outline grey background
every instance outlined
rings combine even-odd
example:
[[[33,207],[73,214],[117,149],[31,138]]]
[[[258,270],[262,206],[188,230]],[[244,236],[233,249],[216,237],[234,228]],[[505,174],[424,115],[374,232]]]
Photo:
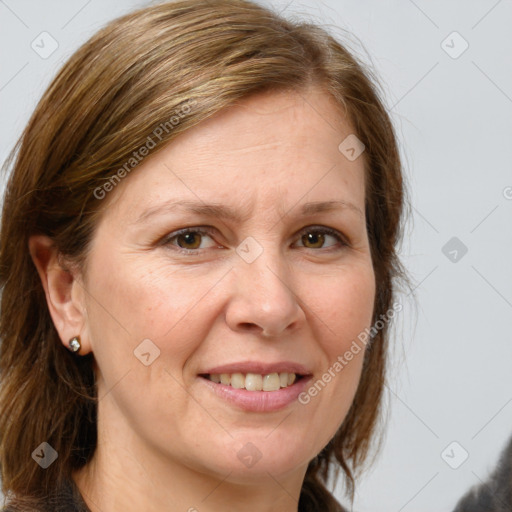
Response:
[[[304,17],[325,24],[375,69],[384,85],[388,103],[400,137],[412,205],[401,256],[415,282],[416,302],[403,294],[404,309],[395,326],[388,392],[389,418],[380,456],[359,482],[354,510],[385,512],[451,510],[458,498],[472,485],[485,479],[512,431],[512,343],[512,187],[512,113],[512,0],[450,1],[302,0],[267,2],[290,15]],[[111,0],[74,0],[70,1],[0,0],[0,160],[4,161],[46,86],[73,51],[105,22],[146,2]],[[30,46],[43,30],[49,32],[59,45],[53,54],[44,60]],[[463,449],[470,457],[455,470],[446,463],[441,454],[454,440],[459,444],[448,449],[444,457],[453,465],[460,463]],[[470,47],[455,59],[465,42],[452,32],[457,31]],[[441,250],[452,237],[457,237],[456,246]],[[461,258],[461,242],[468,248]]]

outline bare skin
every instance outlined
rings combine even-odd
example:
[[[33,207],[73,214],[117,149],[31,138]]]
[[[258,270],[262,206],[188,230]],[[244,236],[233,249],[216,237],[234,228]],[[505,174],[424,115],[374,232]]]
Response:
[[[301,363],[316,382],[371,322],[375,292],[375,280],[365,222],[364,157],[349,162],[337,147],[353,131],[326,93],[314,88],[303,93],[264,93],[254,96],[198,125],[143,162],[110,193],[108,204],[95,233],[85,272],[62,269],[47,237],[35,236],[30,239],[30,250],[45,287],[49,309],[63,343],[80,334],[82,355],[93,351],[98,388],[98,445],[93,459],[73,477],[92,512],[246,511],[255,512],[296,512],[307,464],[331,439],[348,412],[359,382],[364,351],[358,353],[307,405],[295,400],[278,410],[259,412],[244,410],[213,392],[200,374],[215,366],[242,361]],[[147,216],[148,210],[181,200],[220,204],[239,212],[238,220],[166,208]],[[159,348],[159,356],[147,367],[133,353],[145,338]],[[305,203],[342,200],[344,207],[302,215],[300,210]],[[249,467],[238,455],[250,442],[262,457]],[[262,252],[249,264],[236,249],[242,247]],[[174,235],[181,228],[194,228],[188,237]],[[340,239],[324,231],[327,227],[339,232]],[[249,236],[258,244],[243,246]],[[196,232],[208,226],[210,233]]]

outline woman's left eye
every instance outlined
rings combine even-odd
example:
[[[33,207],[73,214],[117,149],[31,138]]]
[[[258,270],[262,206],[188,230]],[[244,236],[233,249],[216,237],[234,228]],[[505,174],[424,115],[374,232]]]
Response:
[[[170,245],[175,247],[180,252],[191,254],[201,252],[201,250],[217,246],[222,249],[212,238],[210,231],[203,228],[186,228],[170,235],[162,240],[162,244],[167,246]],[[333,229],[324,227],[306,227],[299,234],[299,241],[303,244],[298,246],[313,249],[322,249],[331,248],[338,245],[342,248],[348,245],[343,236],[337,231]],[[208,246],[201,245],[205,238],[210,238],[211,242]],[[324,245],[329,238],[334,239],[334,242],[327,246]]]
[[[326,248],[323,245],[328,237],[333,238],[336,242],[342,246],[346,246],[348,245],[340,233],[333,229],[327,228],[315,227],[317,228],[307,228],[302,230],[301,234],[300,239],[306,248],[311,248],[315,249],[320,248]],[[306,246],[306,244],[311,244],[315,247]],[[336,243],[335,243],[327,247],[333,247]],[[320,243],[320,247],[318,246]]]

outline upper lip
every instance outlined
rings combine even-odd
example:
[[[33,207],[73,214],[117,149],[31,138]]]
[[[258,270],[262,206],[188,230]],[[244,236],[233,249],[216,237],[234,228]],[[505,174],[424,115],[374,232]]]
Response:
[[[241,373],[245,374],[250,373],[265,375],[273,373],[294,373],[300,375],[309,375],[310,371],[303,365],[298,363],[286,361],[272,363],[268,363],[252,361],[246,361],[242,362],[236,362],[219,366],[213,367],[201,373],[202,374],[226,374]]]

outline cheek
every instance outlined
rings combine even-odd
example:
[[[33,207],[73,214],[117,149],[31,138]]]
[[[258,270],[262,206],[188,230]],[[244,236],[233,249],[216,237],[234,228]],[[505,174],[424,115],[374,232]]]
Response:
[[[214,273],[201,273],[191,268],[177,271],[172,265],[146,257],[124,255],[117,258],[96,258],[95,262],[102,261],[107,263],[90,267],[89,281],[92,285],[88,307],[89,324],[95,357],[99,371],[99,394],[104,393],[109,397],[111,410],[120,409],[141,432],[147,427],[140,422],[141,418],[151,418],[150,425],[160,425],[163,430],[171,424],[174,414],[186,415],[186,396],[183,392],[183,368],[186,362],[205,338],[211,326],[209,319],[214,317],[213,302],[216,296],[209,292],[220,279]],[[138,348],[148,338],[157,348],[146,342],[144,352],[149,351],[152,362],[146,366],[136,356]],[[162,402],[167,404],[166,408],[161,407]]]
[[[371,263],[362,263],[341,269],[338,273],[318,279],[314,285],[310,282],[308,286],[309,291],[305,296],[305,302],[310,306],[318,319],[316,323],[325,331],[324,336],[317,337],[323,344],[324,350],[331,360],[336,358],[365,328],[369,327],[372,319],[375,295],[375,277]]]
[[[179,351],[180,343],[190,345],[191,332],[205,324],[204,300],[208,292],[219,279],[216,273],[199,273],[191,267],[179,270],[164,261],[134,255],[133,257],[105,260],[107,264],[95,268],[90,281],[96,283],[92,294],[95,299],[92,305],[95,315],[91,316],[95,323],[103,326],[102,330],[106,333],[111,329],[118,335],[121,329],[122,334],[121,339],[129,338],[132,351],[142,339],[149,338],[163,350],[162,344],[168,337],[177,340],[172,346]],[[200,309],[203,321],[196,318]]]
[[[108,264],[96,268],[89,281],[95,285],[89,320],[95,357],[98,369],[98,391],[106,394],[110,389],[115,388],[112,397],[125,416],[131,418],[132,423],[144,429],[144,425],[139,425],[140,417],[152,418],[151,424],[169,425],[175,412],[187,416],[187,397],[183,392],[187,363],[207,337],[218,312],[218,298],[216,294],[226,269],[199,271],[197,266],[178,270],[165,261],[135,256],[109,260]],[[152,362],[146,367],[136,356],[149,351]],[[161,406],[162,401],[168,404],[164,411]],[[151,389],[150,399],[146,394]]]
[[[366,346],[361,340],[361,334],[371,327],[375,294],[375,280],[372,264],[363,264],[348,268],[319,282],[317,288],[319,292],[308,297],[316,318],[315,323],[318,329],[315,337],[324,357],[322,367],[301,399],[314,413],[323,426],[318,428],[325,437],[325,443],[334,434],[345,417],[351,405],[359,383]]]

